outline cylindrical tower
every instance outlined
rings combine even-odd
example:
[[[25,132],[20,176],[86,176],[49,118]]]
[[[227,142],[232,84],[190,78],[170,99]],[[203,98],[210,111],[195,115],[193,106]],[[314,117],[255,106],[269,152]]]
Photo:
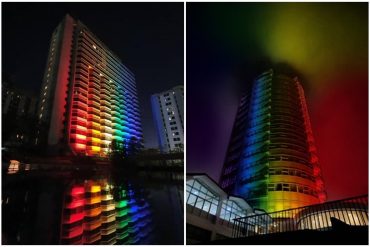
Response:
[[[273,70],[269,70],[255,79],[249,91],[241,100],[220,181],[221,186],[228,192],[244,197],[253,207],[263,209],[269,212],[308,205],[325,201],[325,193],[312,132],[303,89],[298,79],[281,74],[276,74]]]

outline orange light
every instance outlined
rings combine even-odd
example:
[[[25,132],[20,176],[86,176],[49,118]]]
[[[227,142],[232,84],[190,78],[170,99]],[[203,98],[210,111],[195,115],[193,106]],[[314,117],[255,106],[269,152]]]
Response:
[[[76,128],[80,130],[87,130],[87,128],[83,126],[77,125]]]
[[[85,149],[86,147],[86,145],[84,144],[76,143],[76,145],[75,143],[76,149]]]

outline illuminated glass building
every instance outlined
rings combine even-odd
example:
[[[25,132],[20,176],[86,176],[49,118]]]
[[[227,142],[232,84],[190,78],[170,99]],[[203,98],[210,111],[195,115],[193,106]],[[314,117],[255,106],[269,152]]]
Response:
[[[184,90],[183,86],[178,86],[161,93],[155,94],[151,96],[151,102],[153,115],[158,137],[159,145],[161,152],[167,153],[168,152],[183,149],[184,141]]]
[[[61,151],[66,151],[66,149],[74,154],[93,156],[106,156],[113,139],[120,143],[134,139],[142,141],[142,132],[134,74],[123,65],[120,59],[105,45],[81,22],[67,15],[54,31],[52,35],[48,58],[41,91],[38,115],[42,127],[39,134],[39,142],[46,144],[54,150]]]
[[[243,197],[255,208],[263,209],[270,212],[308,205],[325,201],[326,196],[315,146],[303,89],[301,83],[295,78],[269,70],[255,79],[248,91],[241,99],[227,152],[220,180],[220,185],[226,192]]]

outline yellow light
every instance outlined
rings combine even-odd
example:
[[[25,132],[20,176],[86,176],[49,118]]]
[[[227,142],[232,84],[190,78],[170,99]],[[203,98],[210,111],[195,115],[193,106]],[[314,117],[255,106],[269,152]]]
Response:
[[[94,185],[91,187],[91,192],[93,193],[102,191],[101,190],[101,186],[99,185]]]
[[[76,134],[76,137],[77,139],[86,140],[86,136],[78,134]]]
[[[100,147],[96,146],[92,146],[92,151],[96,151],[96,152],[100,151]]]
[[[97,130],[93,129],[92,128],[92,133],[97,134],[101,134],[101,132]]]
[[[99,143],[102,141],[98,138],[92,137],[92,141],[95,142]]]

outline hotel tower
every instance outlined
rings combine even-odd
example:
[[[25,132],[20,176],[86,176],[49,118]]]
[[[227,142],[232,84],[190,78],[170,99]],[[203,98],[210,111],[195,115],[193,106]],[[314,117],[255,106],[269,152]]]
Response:
[[[326,197],[322,178],[305,98],[303,87],[298,79],[270,70],[256,78],[245,95],[241,98],[224,164],[220,180],[221,187],[227,192],[244,198],[255,208],[271,212],[313,204],[325,201]]]
[[[41,90],[38,117],[42,127],[39,131],[39,142],[46,144],[54,150],[71,152],[76,155],[99,156],[106,156],[109,151],[110,145],[113,139],[119,143],[128,142],[133,139],[142,141],[142,133],[136,88],[134,75],[108,47],[103,43],[81,22],[67,15],[54,31],[51,38],[49,53]]]

